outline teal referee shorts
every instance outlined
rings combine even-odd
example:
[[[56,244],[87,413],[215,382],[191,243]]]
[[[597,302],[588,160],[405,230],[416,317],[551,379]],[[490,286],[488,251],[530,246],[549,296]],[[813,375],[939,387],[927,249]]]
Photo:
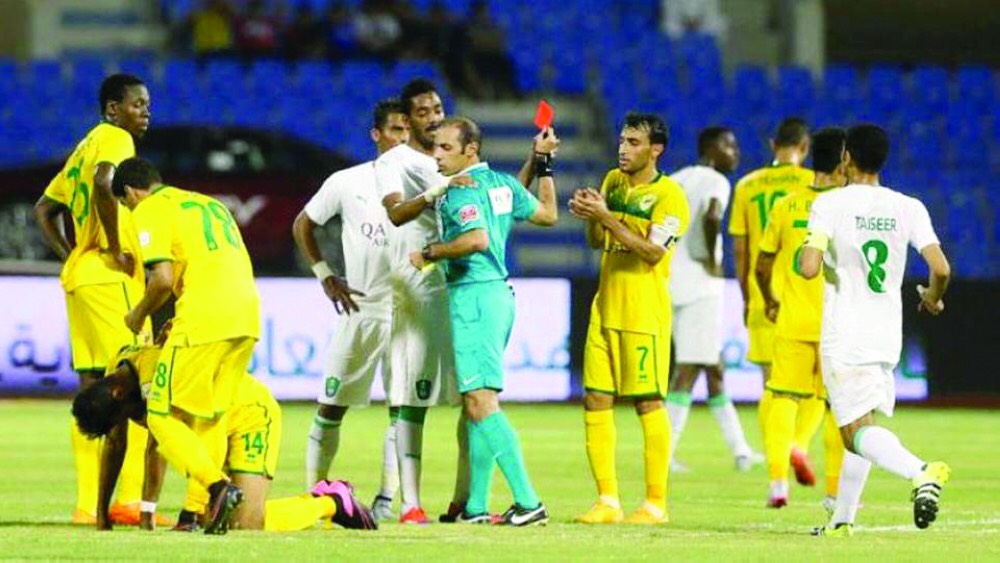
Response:
[[[459,392],[463,394],[481,389],[503,390],[503,356],[512,329],[514,317],[514,296],[512,287],[504,280],[453,285],[449,287],[450,314],[455,355],[456,374]]]

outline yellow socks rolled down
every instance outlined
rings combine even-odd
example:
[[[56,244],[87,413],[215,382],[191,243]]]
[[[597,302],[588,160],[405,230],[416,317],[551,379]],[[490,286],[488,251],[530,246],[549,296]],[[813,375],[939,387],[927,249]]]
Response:
[[[320,520],[329,520],[336,514],[336,505],[332,497],[328,496],[314,497],[308,494],[292,497],[267,501],[265,507],[265,531],[294,531],[303,530],[313,527]]]
[[[646,484],[646,505],[640,511],[646,510],[654,516],[658,516],[665,519],[666,515],[666,503],[668,484],[668,472],[670,453],[670,423],[664,408],[658,408],[639,417],[644,437],[645,478]],[[654,508],[659,510],[648,510]]]
[[[768,411],[768,418],[766,422],[766,431],[767,439],[765,443],[769,478],[772,482],[777,481],[787,481],[789,474],[789,461],[795,433],[797,414],[799,410],[799,404],[797,400],[786,396],[772,396]]]
[[[76,506],[72,516],[72,523],[90,524],[95,522],[98,492],[100,450],[102,441],[98,439],[90,439],[81,433],[76,424],[75,420],[71,420],[71,438],[77,481],[77,495]]]
[[[812,397],[800,399],[798,403],[798,410],[796,418],[794,444],[802,453],[808,453],[813,438],[823,422],[823,418],[826,411],[826,405],[825,400],[812,396]]]

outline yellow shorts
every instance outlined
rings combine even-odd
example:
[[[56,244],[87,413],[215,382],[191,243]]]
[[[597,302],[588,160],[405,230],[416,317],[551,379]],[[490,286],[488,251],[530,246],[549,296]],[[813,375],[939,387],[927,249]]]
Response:
[[[665,397],[668,390],[670,355],[670,333],[655,335],[602,328],[599,323],[591,322],[585,345],[583,383],[585,390],[610,394],[621,397]]]
[[[751,309],[748,313],[747,323],[750,343],[747,359],[756,364],[767,364],[772,363],[774,351],[774,337],[775,325],[769,321],[762,310]]]
[[[818,342],[799,341],[778,336],[774,342],[774,354],[770,378],[766,386],[770,391],[805,397],[818,396],[825,397],[825,388],[823,387]]]
[[[227,412],[225,421],[228,437],[227,474],[239,473],[261,475],[273,480],[281,444],[282,418],[280,407],[271,395],[261,395],[251,403],[242,401],[234,406]]]
[[[107,365],[118,353],[121,348],[127,345],[141,345],[150,343],[150,326],[147,322],[142,333],[135,335],[125,326],[124,316],[143,298],[144,288],[139,284],[131,280],[124,282],[81,286],[66,294],[67,312],[68,316],[73,369],[78,372],[85,371],[105,371]]]
[[[252,337],[242,337],[192,346],[188,346],[186,337],[171,334],[164,346],[158,361],[148,397],[147,408],[149,412],[159,414],[170,414],[172,408],[176,408],[198,417],[212,419],[224,414],[234,403],[241,378],[246,377],[255,342]]]

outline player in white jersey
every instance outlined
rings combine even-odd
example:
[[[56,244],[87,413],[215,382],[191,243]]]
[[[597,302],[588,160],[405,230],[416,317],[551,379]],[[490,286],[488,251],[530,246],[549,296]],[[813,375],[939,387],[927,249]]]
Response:
[[[388,358],[392,292],[389,281],[389,220],[376,192],[374,160],[333,173],[323,184],[295,220],[293,232],[298,247],[308,261],[338,313],[346,314],[339,331],[331,339],[325,371],[324,392],[318,397],[319,407],[310,430],[306,458],[307,488],[326,478],[338,448],[342,421],[349,406],[367,406],[376,368],[381,364],[383,384],[388,395],[393,380]],[[409,124],[398,101],[388,100],[376,104],[370,135],[380,154],[408,140]],[[396,423],[400,408],[390,406],[390,425],[385,436],[381,490],[372,505],[377,519],[392,518],[391,505],[399,480],[396,446]],[[315,230],[337,216],[342,218],[341,244],[343,249],[346,279],[335,275],[324,259],[316,239]]]
[[[683,187],[691,212],[689,231],[677,246],[671,268],[670,287],[673,309],[673,337],[677,370],[672,380],[666,401],[672,429],[672,457],[682,435],[691,405],[691,391],[702,370],[706,373],[709,395],[708,404],[734,457],[738,470],[747,471],[761,458],[751,450],[731,400],[725,393],[721,360],[722,338],[721,331],[724,282],[722,270],[722,220],[730,197],[731,185],[725,175],[734,172],[739,163],[739,146],[732,130],[722,127],[709,127],[700,132],[698,140],[699,162],[675,172],[671,177]],[[687,468],[672,459],[672,469],[683,471]]]
[[[426,523],[428,518],[420,506],[419,493],[420,458],[423,421],[427,407],[439,404],[459,404],[444,275],[440,269],[415,270],[409,262],[409,254],[439,240],[438,222],[433,208],[437,199],[447,187],[450,181],[439,173],[437,162],[431,155],[434,148],[434,131],[445,117],[443,105],[434,85],[425,79],[416,79],[404,86],[399,98],[410,121],[411,135],[408,143],[398,146],[379,157],[376,162],[376,179],[378,190],[391,222],[398,227],[393,231],[390,242],[393,296],[391,363],[394,377],[406,382],[397,395],[390,395],[390,404],[403,406],[396,431],[401,467],[400,480],[403,505],[402,522]],[[459,449],[455,491],[447,513],[439,517],[442,522],[454,522],[463,509],[468,496],[468,463],[466,425],[461,417],[457,429]],[[554,134],[547,137],[537,136],[530,156],[518,176],[523,185],[529,186],[533,177],[534,152],[552,153],[559,142]],[[412,471],[405,467],[404,462],[412,465]]]
[[[879,174],[889,152],[888,136],[874,124],[851,127],[847,134],[845,155],[849,184],[844,188],[819,195],[813,204],[809,221],[809,234],[797,263],[803,276],[811,279],[822,272],[826,281],[820,347],[823,379],[832,409],[847,449],[842,465],[836,507],[829,524],[814,531],[817,535],[850,536],[860,497],[872,463],[912,482],[914,519],[917,528],[926,528],[936,517],[941,488],[948,479],[950,470],[944,462],[925,463],[904,447],[891,431],[875,424],[874,411],[892,416],[895,399],[892,375],[902,349],[902,304],[901,291],[908,246],[913,246],[926,261],[930,271],[928,287],[918,286],[919,309],[937,315],[945,308],[942,299],[950,277],[950,269],[925,207],[919,200],[879,185]]]

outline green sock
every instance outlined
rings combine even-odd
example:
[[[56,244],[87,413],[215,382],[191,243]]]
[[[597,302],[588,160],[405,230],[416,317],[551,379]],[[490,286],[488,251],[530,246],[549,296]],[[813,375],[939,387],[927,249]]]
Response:
[[[465,509],[466,513],[473,515],[486,513],[488,508],[488,498],[494,467],[494,456],[490,448],[488,440],[480,424],[469,420],[467,424],[468,431],[469,457],[470,466],[469,473],[470,482],[469,487],[469,494]]]
[[[512,492],[515,502],[523,508],[533,509],[539,506],[540,502],[532,486],[526,470],[520,445],[516,432],[502,411],[497,411],[478,423],[479,429],[485,435],[492,454],[500,468]]]

